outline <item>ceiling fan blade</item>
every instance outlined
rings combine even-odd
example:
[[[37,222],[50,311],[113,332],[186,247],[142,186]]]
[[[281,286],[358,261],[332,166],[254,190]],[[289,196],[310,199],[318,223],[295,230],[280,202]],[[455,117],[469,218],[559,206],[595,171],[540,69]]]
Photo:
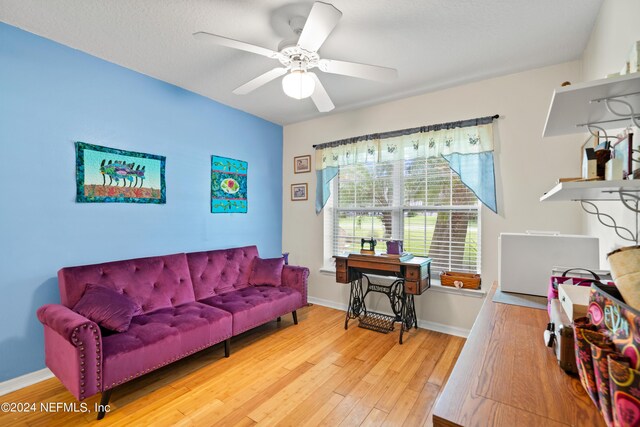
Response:
[[[319,2],[315,2],[309,15],[298,41],[298,46],[310,52],[317,52],[317,51],[335,27],[342,16],[342,12],[330,4]]]
[[[335,107],[329,96],[323,86],[316,74],[312,72],[307,73],[314,79],[315,87],[314,91],[311,97],[318,110],[321,112],[327,112],[333,110]]]
[[[383,82],[392,80],[398,77],[398,73],[396,69],[371,65],[335,60],[323,59],[319,61],[318,68],[322,71],[330,73],[344,75]]]
[[[197,32],[193,34],[196,39],[212,43],[217,45],[224,46],[249,52],[275,59],[279,57],[279,53],[275,51],[255,45],[229,38],[205,32]]]
[[[279,67],[271,70],[259,76],[239,87],[232,91],[234,94],[241,95],[247,94],[267,83],[287,73],[288,69]]]

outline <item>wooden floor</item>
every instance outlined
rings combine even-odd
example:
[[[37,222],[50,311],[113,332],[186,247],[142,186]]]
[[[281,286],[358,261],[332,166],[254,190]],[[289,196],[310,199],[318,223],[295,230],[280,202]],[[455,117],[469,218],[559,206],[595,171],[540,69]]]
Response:
[[[346,332],[343,327],[344,312],[313,305],[298,311],[299,325],[293,325],[290,314],[283,318],[281,323],[272,322],[233,339],[231,358],[224,359],[222,345],[215,346],[117,388],[113,392],[110,411],[102,421],[95,421],[95,413],[40,412],[40,402],[77,402],[57,379],[53,378],[1,397],[0,402],[36,403],[36,412],[24,414],[0,413],[0,425],[63,425],[138,426],[145,425],[242,426],[265,425],[300,426],[372,426],[376,425],[413,426],[431,425],[432,408],[464,344],[464,339],[422,329],[414,330],[405,335],[405,344],[398,345],[398,332],[383,334],[359,328],[354,321]],[[99,400],[99,395],[85,400],[91,410]]]

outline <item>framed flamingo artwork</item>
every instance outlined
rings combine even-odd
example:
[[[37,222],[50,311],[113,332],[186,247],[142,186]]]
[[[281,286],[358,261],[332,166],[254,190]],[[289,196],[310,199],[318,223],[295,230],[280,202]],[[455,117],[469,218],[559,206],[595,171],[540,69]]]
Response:
[[[83,203],[93,203],[97,202],[106,203],[149,203],[162,204],[166,203],[165,165],[167,159],[162,156],[129,151],[89,144],[82,142],[76,142],[76,201]]]

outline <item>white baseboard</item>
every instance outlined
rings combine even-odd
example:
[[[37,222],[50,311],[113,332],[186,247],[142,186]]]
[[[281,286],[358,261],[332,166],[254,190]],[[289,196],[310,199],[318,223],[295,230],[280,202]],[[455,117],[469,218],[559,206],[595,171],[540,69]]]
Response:
[[[347,304],[337,303],[333,301],[320,298],[312,297],[313,296],[308,296],[308,302],[319,305],[335,309],[342,311],[346,311],[347,309]]]
[[[53,377],[55,375],[47,368],[45,368],[40,370],[23,375],[0,383],[0,396],[4,395],[39,382]]]
[[[430,321],[426,321],[418,319],[418,327],[421,328],[459,337],[467,338],[471,330],[468,329],[439,323]]]
[[[421,328],[443,333],[460,337],[467,338],[471,330],[467,329],[435,322],[422,320],[418,319],[418,327]],[[310,303],[319,305],[343,311],[347,311],[347,305],[342,303],[337,303],[334,301],[308,296],[308,300]],[[379,311],[383,314],[391,315],[391,312]]]

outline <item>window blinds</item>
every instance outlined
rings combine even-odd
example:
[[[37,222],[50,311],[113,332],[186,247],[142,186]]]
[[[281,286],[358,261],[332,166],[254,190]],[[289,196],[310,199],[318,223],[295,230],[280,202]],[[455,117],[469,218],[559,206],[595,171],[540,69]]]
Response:
[[[329,214],[333,227],[329,229],[332,235],[329,240],[333,245],[333,254],[359,251],[361,238],[375,237],[379,242],[377,252],[386,251],[386,241],[392,239],[404,240],[404,250],[418,256],[427,256],[433,258],[432,273],[448,270],[471,272],[478,272],[480,263],[479,226],[479,203],[475,196],[450,169],[446,161],[440,158],[421,158],[376,163],[341,166],[334,187]]]

